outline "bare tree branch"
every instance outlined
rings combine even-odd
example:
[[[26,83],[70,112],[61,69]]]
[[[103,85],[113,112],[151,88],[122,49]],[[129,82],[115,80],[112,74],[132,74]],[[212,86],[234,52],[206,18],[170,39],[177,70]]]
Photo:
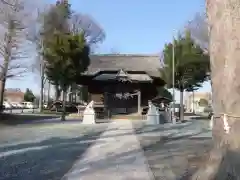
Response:
[[[78,33],[83,32],[88,43],[91,47],[95,46],[97,43],[101,43],[105,38],[106,37],[105,33],[101,27],[100,26],[93,18],[88,15],[86,15],[79,13],[73,13],[73,14],[70,20],[70,27],[72,32]]]
[[[29,57],[29,48],[31,48],[26,39],[27,33],[29,28],[29,24],[33,23],[34,19],[32,15],[34,11],[31,7],[30,0],[0,0],[0,26],[1,30],[0,37],[0,60],[1,58],[0,80],[7,78],[13,77],[19,73],[21,74],[27,71],[29,67],[26,66],[26,64],[29,64],[27,57]],[[12,70],[11,75],[8,74],[8,70]],[[17,69],[21,69],[20,71]]]
[[[24,73],[28,71],[28,65],[29,63],[26,58],[29,56],[27,49],[30,47],[26,40],[29,24],[32,24],[34,9],[30,8],[31,6],[29,2],[32,2],[29,0],[0,0],[0,60],[0,111],[2,110],[2,106],[3,102],[4,92],[6,81],[8,78],[19,77],[24,75]]]
[[[199,45],[207,51],[208,51],[209,44],[209,40],[208,27],[206,15],[205,13],[197,13],[194,18],[187,23],[186,28],[190,31],[191,35],[196,41]]]

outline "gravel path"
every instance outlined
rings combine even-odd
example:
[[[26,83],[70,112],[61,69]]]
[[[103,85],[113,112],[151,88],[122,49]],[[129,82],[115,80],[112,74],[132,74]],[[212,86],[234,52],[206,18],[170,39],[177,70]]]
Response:
[[[126,121],[92,125],[81,125],[80,123],[52,124],[40,125],[36,124],[11,127],[1,128],[0,133],[0,180],[38,180],[83,179],[90,180],[95,174],[95,179],[101,175],[102,179],[123,179],[121,180],[141,179],[146,180],[151,178],[151,171],[157,180],[187,180],[189,176],[195,171],[201,162],[201,156],[205,154],[211,147],[212,142],[211,137],[211,133],[208,126],[210,122],[198,120],[176,125],[161,125],[149,126],[140,121]]]
[[[85,126],[78,124],[58,124],[54,125],[53,124],[46,126],[36,126],[5,128],[0,130],[0,180],[58,180],[62,178],[67,171],[71,168],[74,163],[95,141],[107,127],[107,125],[100,124],[102,125]]]
[[[208,122],[199,120],[197,121],[192,121],[179,125],[173,125],[148,126],[141,123],[134,123],[135,128],[138,135],[138,138],[144,151],[144,155],[146,156],[149,165],[154,175],[156,180],[188,180],[191,175],[195,172],[197,168],[201,165],[203,158],[211,148],[212,143],[211,136],[211,132],[209,131]]]

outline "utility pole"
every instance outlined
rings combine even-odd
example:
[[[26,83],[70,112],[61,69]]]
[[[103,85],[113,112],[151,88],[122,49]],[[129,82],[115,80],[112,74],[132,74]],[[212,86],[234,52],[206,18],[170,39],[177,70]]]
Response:
[[[39,108],[40,112],[43,112],[43,106],[44,94],[43,90],[44,92],[43,88],[44,90],[44,72],[45,68],[43,56],[41,55],[39,55],[39,58],[41,58],[40,61],[40,74],[41,78],[40,76],[41,80],[40,91]],[[41,54],[43,51],[43,44],[42,40],[40,41],[41,45]]]
[[[44,87],[44,68],[43,59],[41,59],[40,68],[41,83],[40,87],[41,85],[40,90],[40,94],[39,105],[39,109],[41,113],[43,111],[43,107],[44,93],[43,91]]]
[[[173,36],[172,52],[172,81],[173,97],[173,102],[172,106],[173,104],[172,112],[173,114],[172,119],[172,123],[174,124],[176,123],[175,114],[175,41]]]
[[[48,84],[47,95],[47,105],[51,104],[50,103],[50,97],[51,89],[51,85],[50,80],[48,80]]]

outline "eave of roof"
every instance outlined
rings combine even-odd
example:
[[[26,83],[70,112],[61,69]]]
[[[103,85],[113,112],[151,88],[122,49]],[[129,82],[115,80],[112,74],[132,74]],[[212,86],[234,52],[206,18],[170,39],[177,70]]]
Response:
[[[160,58],[159,55],[145,55],[125,54],[101,54],[99,55],[91,55],[90,57],[91,61],[90,65],[88,69],[84,74],[85,75],[95,75],[100,72],[103,71],[120,71],[118,70],[122,69],[125,71],[133,71],[131,72],[138,71],[142,71],[146,72],[149,76],[157,78],[160,78],[160,73],[159,69],[161,68]]]

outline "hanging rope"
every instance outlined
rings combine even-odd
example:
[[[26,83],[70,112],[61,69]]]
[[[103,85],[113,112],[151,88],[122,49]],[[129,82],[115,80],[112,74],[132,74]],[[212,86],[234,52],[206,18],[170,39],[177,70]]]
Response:
[[[225,132],[228,134],[230,130],[230,127],[228,123],[228,118],[227,114],[223,114],[223,118],[224,128]]]
[[[120,99],[127,99],[136,95],[138,95],[139,92],[131,93],[128,92],[124,93],[108,93],[107,91],[107,94],[112,95]]]
[[[213,125],[213,120],[214,116],[216,118],[222,118],[223,119],[223,123],[224,127],[223,127],[226,133],[229,134],[231,128],[228,122],[228,117],[239,118],[240,118],[240,116],[232,115],[224,113],[223,114],[219,114],[219,116],[217,116],[213,115],[211,118],[210,126],[212,129]]]

